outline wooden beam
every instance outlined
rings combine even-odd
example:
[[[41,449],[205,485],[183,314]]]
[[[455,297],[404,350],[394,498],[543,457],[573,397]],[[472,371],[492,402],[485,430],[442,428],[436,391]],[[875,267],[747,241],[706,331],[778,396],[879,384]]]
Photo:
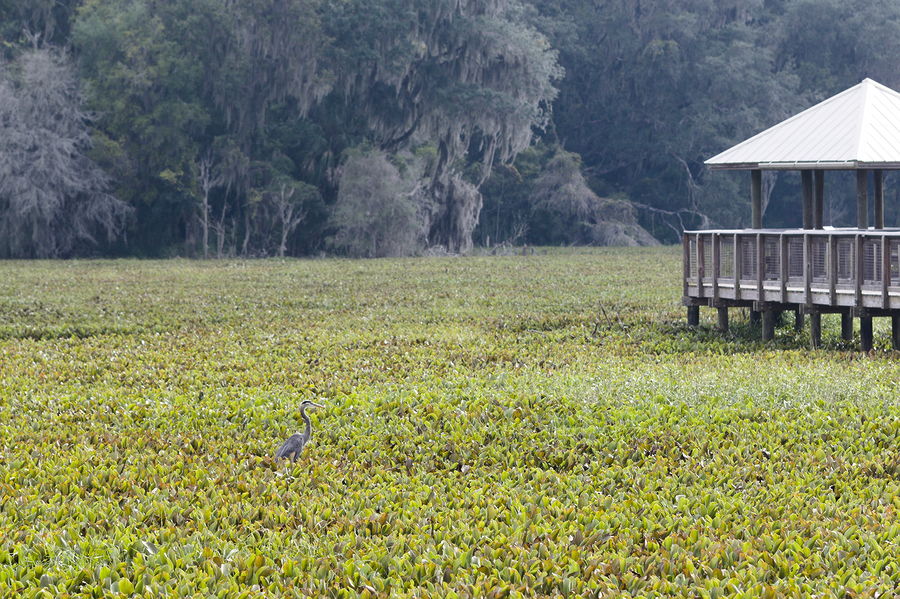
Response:
[[[880,239],[881,253],[882,307],[887,310],[890,306],[889,289],[891,282],[890,244],[888,237],[883,234]]]
[[[780,269],[781,287],[780,285],[781,296],[780,301],[783,303],[787,303],[787,283],[789,276],[788,247],[788,239],[783,233],[780,237],[780,245],[779,249],[780,259]]]
[[[813,174],[812,170],[801,170],[803,202],[803,229],[809,229],[813,228],[813,198],[814,194],[813,185]]]
[[[713,246],[712,249],[712,258],[713,262],[712,269],[712,276],[713,298],[716,302],[719,298],[719,293],[718,280],[721,269],[720,248],[721,243],[719,234],[714,233],[711,237]]]
[[[857,227],[860,229],[868,229],[868,171],[864,169],[860,169],[856,171],[857,183]]]
[[[829,288],[830,302],[833,306],[837,303],[836,296],[836,287],[838,275],[838,248],[837,237],[831,234],[829,237],[829,277]]]
[[[702,298],[705,296],[703,281],[705,273],[704,238],[699,232],[695,237],[697,269],[698,289],[698,296]]]
[[[803,270],[804,290],[803,301],[804,305],[808,306],[812,305],[811,285],[812,279],[812,271],[811,242],[810,235],[804,233],[803,238]]]
[[[818,229],[822,229],[824,226],[824,179],[825,171],[821,170],[815,170],[815,193],[813,215],[813,228]]]
[[[876,229],[884,229],[884,178],[883,171],[879,169],[873,171],[874,175],[874,225]]]
[[[864,278],[864,238],[862,234],[857,234],[855,240],[855,256],[856,260],[855,273],[855,307],[859,308],[863,307],[862,289]]]
[[[762,228],[762,173],[760,169],[751,170],[751,228],[756,229]]]
[[[765,300],[764,296],[765,260],[765,249],[764,240],[761,234],[756,235],[757,274],[757,301],[761,302]]]

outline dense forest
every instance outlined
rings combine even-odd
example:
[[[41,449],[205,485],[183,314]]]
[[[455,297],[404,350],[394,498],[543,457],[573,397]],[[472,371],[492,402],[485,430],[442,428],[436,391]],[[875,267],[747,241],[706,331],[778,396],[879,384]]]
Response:
[[[900,4],[889,0],[395,0],[0,0],[0,257],[64,257],[80,255],[194,256],[201,257],[335,254],[365,257],[467,251],[473,247],[521,244],[645,244],[675,241],[683,227],[748,224],[747,177],[706,171],[702,160],[867,76],[894,88],[900,87]],[[789,174],[766,177],[767,223],[797,225],[797,181]],[[830,222],[849,221],[851,194],[834,193],[827,211]]]

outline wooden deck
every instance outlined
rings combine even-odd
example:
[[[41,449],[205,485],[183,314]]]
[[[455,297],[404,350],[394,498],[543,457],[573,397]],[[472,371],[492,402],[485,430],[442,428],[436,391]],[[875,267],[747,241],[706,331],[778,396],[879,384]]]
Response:
[[[767,326],[765,318],[783,310],[794,310],[799,314],[818,314],[834,312],[843,314],[845,318],[860,317],[863,349],[872,347],[865,334],[871,329],[871,317],[892,315],[896,329],[900,315],[900,229],[751,229],[740,230],[686,231],[683,237],[684,267],[684,304],[689,307],[689,319],[696,323],[699,305],[720,308],[720,326],[727,329],[727,307],[745,306],[763,314],[763,338],[772,338],[774,325]],[[813,322],[813,345],[819,343]],[[895,343],[900,340],[895,330]]]

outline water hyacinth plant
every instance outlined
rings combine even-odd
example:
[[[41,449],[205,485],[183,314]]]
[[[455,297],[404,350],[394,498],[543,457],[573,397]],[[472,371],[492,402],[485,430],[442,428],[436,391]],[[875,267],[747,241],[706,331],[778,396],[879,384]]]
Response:
[[[21,597],[177,596],[254,597],[867,597],[890,596],[900,577],[898,370],[886,329],[876,329],[876,353],[864,357],[839,340],[839,322],[825,321],[825,350],[809,351],[805,336],[786,324],[768,346],[739,315],[728,337],[718,334],[706,320],[697,331],[683,325],[677,248],[540,250],[533,255],[378,260],[8,262],[0,263],[0,541],[0,596]],[[302,426],[298,407],[303,399],[327,402],[327,408],[309,412],[316,432],[296,463],[274,460],[277,445]]]

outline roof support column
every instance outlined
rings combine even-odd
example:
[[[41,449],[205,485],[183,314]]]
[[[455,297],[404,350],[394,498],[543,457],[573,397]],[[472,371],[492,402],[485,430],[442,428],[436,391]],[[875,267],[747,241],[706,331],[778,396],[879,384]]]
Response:
[[[758,169],[751,170],[751,218],[752,224],[751,229],[762,229],[762,172]]]
[[[809,229],[813,228],[813,174],[812,170],[801,170],[803,202],[803,229]]]
[[[874,177],[874,225],[876,229],[884,229],[884,175],[882,170],[877,169],[873,171]]]
[[[822,170],[815,170],[815,192],[813,216],[813,229],[823,229],[824,223],[824,178],[825,172]]]
[[[857,219],[858,223],[857,227],[860,229],[868,229],[868,215],[867,211],[868,195],[868,171],[864,169],[859,169],[856,171],[857,183]]]

